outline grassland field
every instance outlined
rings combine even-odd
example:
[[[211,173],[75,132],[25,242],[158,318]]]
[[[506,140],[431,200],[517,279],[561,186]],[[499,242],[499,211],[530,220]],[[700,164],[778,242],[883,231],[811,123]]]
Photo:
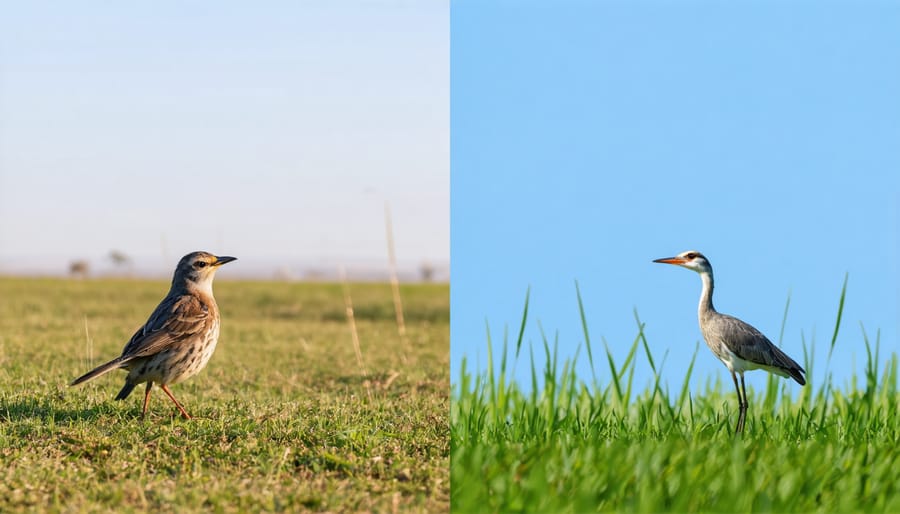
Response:
[[[743,436],[734,436],[738,402],[731,382],[708,381],[698,390],[692,386],[693,360],[682,384],[663,384],[658,375],[663,360],[652,352],[639,320],[635,338],[624,361],[616,362],[610,353],[591,348],[590,335],[582,307],[585,343],[577,357],[559,357],[556,343],[545,337],[534,346],[523,345],[521,330],[517,340],[488,343],[488,371],[467,369],[464,361],[451,391],[451,508],[454,513],[487,512],[585,513],[589,512],[900,512],[900,395],[897,388],[898,354],[882,352],[877,336],[872,341],[864,331],[842,335],[865,350],[865,364],[846,385],[834,386],[829,372],[814,374],[798,393],[789,382],[771,375],[764,390],[747,389],[750,407]],[[530,365],[530,384],[518,384],[506,375],[513,366]],[[597,375],[586,380],[573,372],[575,358],[587,358]],[[655,378],[648,384],[633,383],[636,363],[650,368]],[[810,373],[817,344],[811,341],[802,362]],[[828,351],[828,342],[818,345],[820,358]],[[835,345],[840,313],[830,345]],[[528,316],[526,299],[522,328]],[[708,352],[701,344],[696,351]]]
[[[124,381],[124,372],[116,371],[76,388],[66,386],[73,378],[116,355],[167,292],[168,281],[0,278],[0,512],[30,511],[291,512],[446,512],[449,508],[449,287],[445,285],[401,285],[407,335],[399,336],[389,284],[349,284],[363,365],[356,358],[341,285],[216,280],[215,293],[223,319],[219,345],[207,367],[197,376],[171,389],[195,420],[181,420],[172,402],[156,387],[146,420],[140,420],[142,387],[121,403],[113,400]]]

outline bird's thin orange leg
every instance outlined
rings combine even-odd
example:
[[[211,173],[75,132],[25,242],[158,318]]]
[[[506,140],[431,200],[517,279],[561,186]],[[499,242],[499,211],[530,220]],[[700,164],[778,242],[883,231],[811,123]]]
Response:
[[[181,414],[184,419],[192,419],[191,417],[179,403],[174,397],[166,385],[162,384],[161,387],[163,390],[175,404],[179,410]]]
[[[152,385],[153,383],[150,381],[148,381],[146,386],[145,395],[141,417],[142,421],[144,419],[148,407],[150,396]]]

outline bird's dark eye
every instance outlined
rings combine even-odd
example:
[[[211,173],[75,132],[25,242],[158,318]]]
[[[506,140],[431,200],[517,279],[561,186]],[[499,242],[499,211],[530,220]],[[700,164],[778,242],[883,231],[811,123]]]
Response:
[[[204,261],[199,261],[195,263],[195,267],[199,268],[203,268],[207,266],[208,263]]]
[[[685,257],[688,259],[693,259],[697,257],[697,254],[695,253],[688,253]]]

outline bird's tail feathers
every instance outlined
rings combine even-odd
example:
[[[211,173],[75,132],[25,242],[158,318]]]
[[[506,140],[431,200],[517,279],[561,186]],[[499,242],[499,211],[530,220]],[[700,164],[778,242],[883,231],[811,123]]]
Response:
[[[93,379],[115,369],[120,368],[123,363],[123,359],[120,357],[97,367],[85,374],[77,378],[68,385],[74,386]]]
[[[802,386],[806,384],[806,381],[803,374],[805,372],[802,367],[797,366],[795,367],[787,368],[786,370],[789,374],[791,378],[792,378]]]
[[[125,385],[120,391],[114,400],[123,400],[127,398],[130,394],[137,384],[126,381]]]
[[[779,348],[773,345],[771,347],[774,351],[774,356],[775,358],[773,363],[775,367],[780,368],[780,375],[792,378],[802,386],[806,384],[806,381],[804,376],[805,371],[802,367]]]

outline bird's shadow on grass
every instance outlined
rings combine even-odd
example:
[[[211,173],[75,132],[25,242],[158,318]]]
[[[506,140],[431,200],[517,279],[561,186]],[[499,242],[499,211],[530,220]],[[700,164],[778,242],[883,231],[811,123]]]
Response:
[[[29,419],[36,420],[72,421],[91,420],[107,414],[104,409],[98,407],[70,409],[31,399],[12,401],[0,400],[0,423],[20,421]]]
[[[47,421],[51,419],[55,422],[92,421],[103,418],[116,418],[125,422],[133,421],[137,423],[166,421],[172,419],[183,420],[176,409],[157,412],[148,412],[146,418],[142,420],[140,407],[116,409],[102,404],[87,408],[80,408],[72,409],[55,405],[48,399],[23,399],[21,400],[0,400],[0,423],[6,423],[27,420],[38,420]],[[215,420],[219,417],[215,415],[201,415],[193,414],[194,420]]]
[[[35,420],[61,422],[93,421],[102,418],[118,418],[124,421],[141,421],[140,405],[133,408],[115,408],[109,405],[101,403],[87,407],[70,408],[63,404],[61,398],[52,396],[26,398],[0,399],[0,423],[5,423],[29,420]]]

